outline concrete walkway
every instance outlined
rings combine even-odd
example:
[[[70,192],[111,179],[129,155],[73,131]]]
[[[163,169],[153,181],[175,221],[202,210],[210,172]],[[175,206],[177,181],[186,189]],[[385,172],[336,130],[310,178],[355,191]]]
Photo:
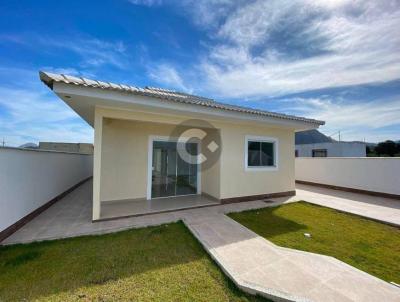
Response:
[[[301,184],[296,184],[296,196],[283,198],[277,198],[271,199],[275,202],[282,203],[292,202],[302,200],[312,203],[346,212],[351,213],[369,218],[397,226],[400,226],[400,200],[372,196],[348,192]]]
[[[400,301],[400,289],[392,285],[331,257],[320,255],[279,247],[259,236],[233,220],[224,215],[216,213],[204,213],[200,210],[193,216],[185,216],[184,222],[195,236],[202,244],[207,251],[223,270],[242,290],[252,293],[256,293],[276,301],[368,301],[374,302],[381,301]]]

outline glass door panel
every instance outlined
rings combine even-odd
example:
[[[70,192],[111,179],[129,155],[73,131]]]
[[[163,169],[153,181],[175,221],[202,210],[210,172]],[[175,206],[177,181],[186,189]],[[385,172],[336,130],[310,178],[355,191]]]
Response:
[[[172,196],[193,194],[197,194],[197,164],[189,163],[182,159],[177,151],[177,142],[153,141],[153,148],[152,179],[152,198]],[[197,144],[193,143],[185,143],[186,151],[193,155],[197,155]]]
[[[178,153],[177,166],[177,178],[176,195],[180,195],[197,194],[197,164],[189,163],[183,160]],[[193,143],[186,143],[184,147],[185,147],[187,152],[193,156],[197,155],[197,144]]]
[[[153,144],[153,160],[152,183],[152,198],[161,197],[174,196],[176,193],[176,165],[177,153],[175,143],[171,142],[159,142],[155,141]]]

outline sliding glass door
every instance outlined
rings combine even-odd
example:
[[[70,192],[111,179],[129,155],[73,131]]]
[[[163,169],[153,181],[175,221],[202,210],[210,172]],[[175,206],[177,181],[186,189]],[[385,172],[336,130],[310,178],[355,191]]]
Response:
[[[192,164],[187,162],[181,158],[177,150],[177,143],[170,141],[153,141],[152,175],[152,189],[151,198],[174,196],[197,194],[197,164]],[[179,147],[184,147],[189,154],[196,155],[197,153],[197,143],[187,143]]]

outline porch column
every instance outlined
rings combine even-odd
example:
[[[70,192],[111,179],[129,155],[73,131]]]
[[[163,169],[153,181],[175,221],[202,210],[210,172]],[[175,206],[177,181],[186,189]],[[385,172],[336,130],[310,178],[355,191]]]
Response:
[[[102,142],[103,118],[104,117],[95,110],[94,133],[94,151],[93,174],[93,201],[92,220],[96,220],[100,219],[100,193],[101,171],[101,164]]]

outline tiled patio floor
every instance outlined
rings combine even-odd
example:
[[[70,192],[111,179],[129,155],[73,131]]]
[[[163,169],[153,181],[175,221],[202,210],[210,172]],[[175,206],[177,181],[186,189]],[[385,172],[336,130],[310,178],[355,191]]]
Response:
[[[29,243],[27,242],[55,239],[73,237],[83,235],[99,234],[113,232],[126,229],[142,227],[161,224],[180,220],[185,216],[195,215],[197,209],[147,215],[143,216],[123,218],[105,221],[92,222],[92,182],[88,181],[66,196],[9,237],[0,244]],[[211,213],[222,213],[240,211],[248,209],[264,207],[271,205],[261,201],[227,205],[221,205],[204,208],[204,211],[208,211]],[[117,210],[113,212],[111,210],[108,214],[115,214]],[[130,215],[131,212],[124,212]]]

